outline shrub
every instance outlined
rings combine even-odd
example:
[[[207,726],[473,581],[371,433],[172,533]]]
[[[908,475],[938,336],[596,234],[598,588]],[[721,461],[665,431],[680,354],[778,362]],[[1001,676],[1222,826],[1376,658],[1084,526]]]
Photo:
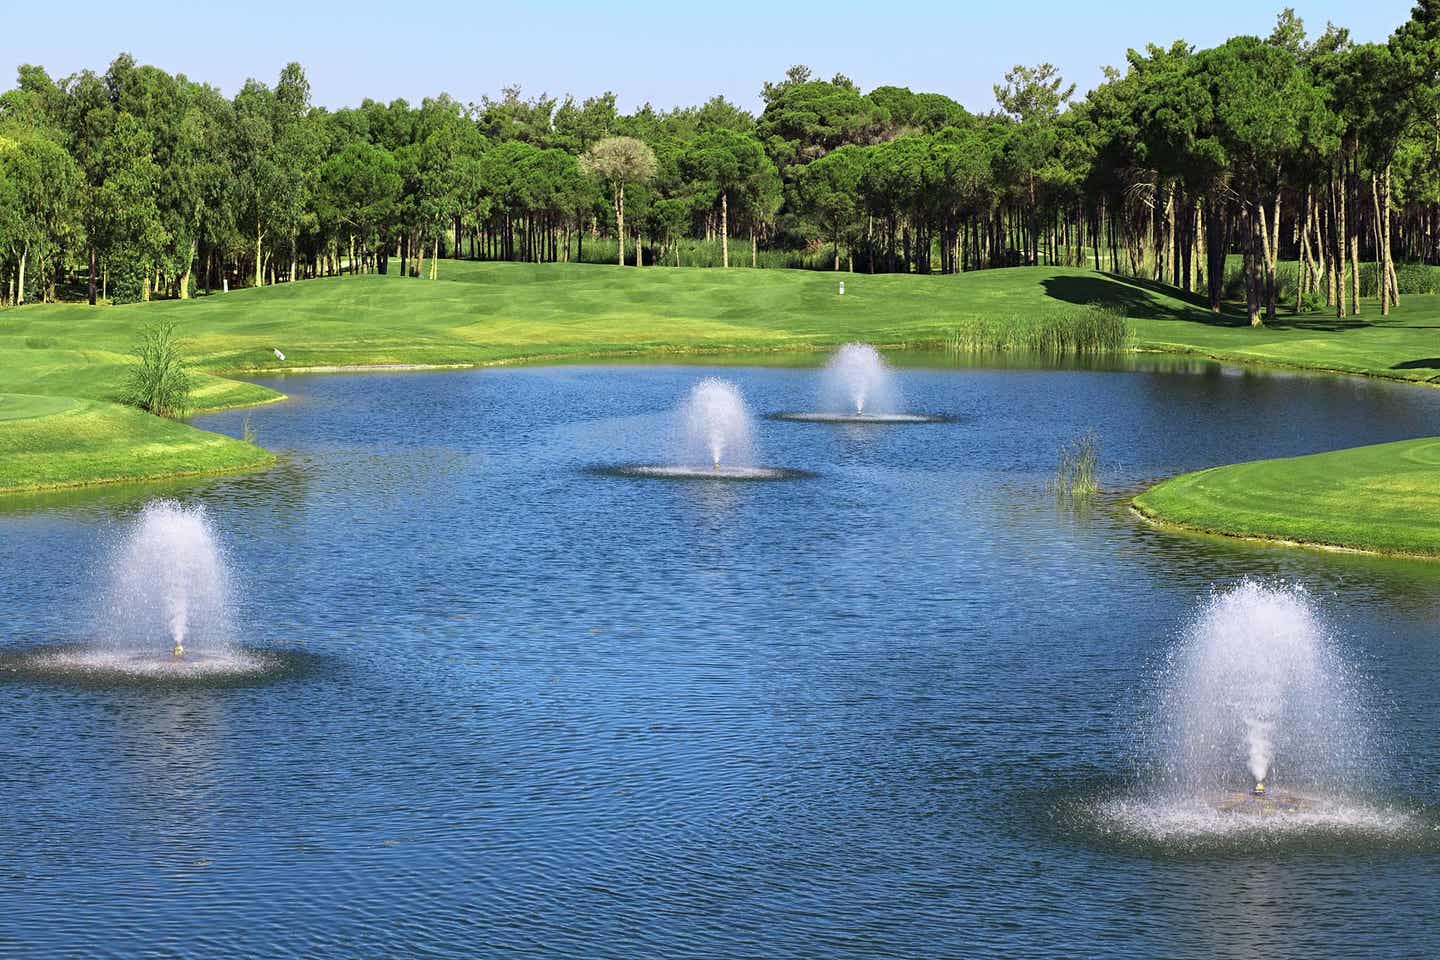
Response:
[[[1276,301],[1278,305],[1293,304],[1298,291],[1299,265],[1296,261],[1279,261],[1276,266]],[[1238,257],[1230,257],[1227,262],[1222,296],[1226,300],[1236,302],[1245,301],[1245,289],[1243,264]],[[1261,274],[1263,283],[1264,269],[1262,265]]]
[[[148,267],[141,265],[139,256],[123,256],[116,258],[114,265],[109,272],[109,291],[111,302],[115,304],[126,304],[140,302],[144,299],[144,287],[147,276]]]
[[[1437,282],[1437,268],[1426,263],[1395,263],[1396,279],[1399,293],[1403,296],[1409,294],[1429,294],[1437,292],[1440,286]]]
[[[151,413],[165,417],[180,417],[188,409],[192,382],[179,346],[175,321],[167,319],[151,323],[144,328],[134,348],[136,361],[131,371],[124,396],[125,402]]]

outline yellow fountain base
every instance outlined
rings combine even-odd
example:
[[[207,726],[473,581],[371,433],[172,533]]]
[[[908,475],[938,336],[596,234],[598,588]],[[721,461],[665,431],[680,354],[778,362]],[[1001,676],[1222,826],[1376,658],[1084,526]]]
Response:
[[[1263,816],[1303,812],[1309,808],[1310,802],[1299,795],[1282,792],[1274,792],[1262,789],[1245,792],[1230,792],[1222,794],[1213,804],[1219,812]]]

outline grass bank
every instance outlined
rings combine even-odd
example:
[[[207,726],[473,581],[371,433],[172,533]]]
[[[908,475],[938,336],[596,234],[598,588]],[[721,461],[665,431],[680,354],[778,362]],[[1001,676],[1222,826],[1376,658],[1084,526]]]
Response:
[[[693,354],[820,350],[857,338],[885,346],[946,348],[962,333],[997,317],[1023,317],[1032,325],[1098,302],[1125,313],[1135,348],[1420,381],[1440,378],[1440,355],[1432,330],[1440,323],[1440,296],[1413,296],[1383,323],[1375,315],[1343,321],[1315,314],[1296,317],[1253,331],[1237,313],[1214,318],[1199,300],[1156,285],[1070,268],[1018,268],[952,276],[878,276],[773,270],[637,269],[585,264],[541,265],[441,261],[439,281],[369,276],[316,280],[202,298],[101,308],[73,305],[30,306],[0,313],[0,405],[31,412],[0,420],[1,491],[234,468],[242,462],[264,463],[263,450],[116,408],[135,332],[147,319],[173,317],[198,373],[197,412],[265,402],[279,395],[237,378],[274,371],[378,365],[478,365],[502,362]],[[91,441],[113,443],[113,451],[86,451],[65,410],[34,407],[37,396],[90,402]],[[146,452],[127,460],[124,449]]]
[[[0,491],[12,492],[234,471],[262,466],[274,460],[270,454],[250,444],[197,429],[113,403],[69,397],[0,394]]]
[[[1134,499],[1136,509],[1153,520],[1202,532],[1380,553],[1440,557],[1440,439],[1428,438],[1354,448],[1294,458],[1257,461],[1202,470],[1162,482]]]

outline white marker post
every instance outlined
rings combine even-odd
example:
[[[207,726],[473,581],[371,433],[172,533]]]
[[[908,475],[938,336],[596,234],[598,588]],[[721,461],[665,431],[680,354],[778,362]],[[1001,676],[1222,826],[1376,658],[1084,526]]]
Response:
[[[839,282],[839,287],[838,294],[842,296],[845,294],[845,285],[843,280]]]

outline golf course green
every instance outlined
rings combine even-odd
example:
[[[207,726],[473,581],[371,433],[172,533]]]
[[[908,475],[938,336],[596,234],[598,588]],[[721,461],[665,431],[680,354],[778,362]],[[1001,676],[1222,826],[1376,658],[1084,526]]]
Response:
[[[1426,438],[1341,450],[1294,458],[1250,462],[1193,472],[1161,483],[1134,499],[1137,512],[1164,524],[1225,535],[1403,555],[1440,557],[1440,438]]]
[[[1422,382],[1440,379],[1440,296],[1410,296],[1386,319],[1374,314],[1342,321],[1325,315],[1298,315],[1255,330],[1239,314],[1212,315],[1198,299],[1155,284],[1074,268],[1014,268],[948,276],[864,275],[785,270],[621,269],[605,265],[443,262],[439,281],[377,275],[322,279],[176,301],[95,308],[77,304],[35,305],[0,312],[0,493],[251,468],[271,462],[271,454],[254,445],[148,415],[118,404],[137,331],[150,319],[174,318],[196,376],[193,413],[275,401],[280,395],[237,378],[265,373],[377,366],[459,366],[594,358],[820,350],[857,338],[885,347],[942,348],[961,324],[990,317],[1036,318],[1098,302],[1122,309],[1130,319],[1135,349]],[[1169,480],[1136,498],[1136,510],[1157,521],[1204,531],[1389,552],[1440,555],[1440,441],[1413,441],[1291,459],[1219,467]]]

